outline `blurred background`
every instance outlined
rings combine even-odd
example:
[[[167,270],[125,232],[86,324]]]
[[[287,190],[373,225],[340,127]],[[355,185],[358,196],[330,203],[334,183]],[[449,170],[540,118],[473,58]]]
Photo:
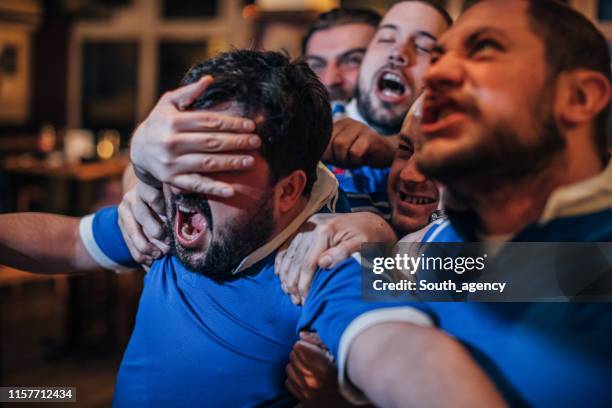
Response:
[[[163,92],[175,88],[186,70],[195,62],[230,48],[255,47],[274,50],[285,49],[294,57],[298,57],[302,35],[318,13],[338,7],[375,9],[382,14],[396,1],[381,0],[0,0],[0,212],[43,211],[79,216],[119,201],[121,196],[121,175],[128,162],[126,150],[132,130],[144,118]],[[116,371],[132,328],[144,272],[136,271],[120,275],[109,272],[67,278],[62,276],[50,277],[30,274],[0,266],[0,385],[77,386],[79,406],[108,406],[111,402]],[[596,22],[612,44],[612,0],[570,0],[570,4]],[[457,18],[466,4],[464,0],[440,0],[452,16]]]

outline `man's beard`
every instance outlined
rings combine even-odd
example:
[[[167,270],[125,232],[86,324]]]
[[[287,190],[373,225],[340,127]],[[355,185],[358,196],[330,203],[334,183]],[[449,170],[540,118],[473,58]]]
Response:
[[[352,94],[346,91],[341,87],[339,87],[333,86],[335,87],[331,87],[327,88],[330,97],[330,101],[346,101],[350,99],[352,95]]]
[[[371,80],[370,87],[367,91],[361,90],[361,83],[359,80],[355,88],[354,96],[357,102],[357,106],[360,113],[369,125],[383,135],[391,135],[399,133],[405,116],[415,100],[415,85],[413,79],[402,74],[406,82],[404,86],[409,90],[412,100],[407,100],[406,106],[398,113],[396,109],[401,109],[402,106],[379,100],[374,94],[375,90],[378,85],[375,80]],[[375,73],[374,78],[377,78],[382,70],[389,69],[393,70],[398,69],[394,64],[390,63],[382,67]],[[378,108],[373,105],[377,102],[380,106]]]
[[[209,245],[204,251],[204,256],[200,256],[203,250],[199,248],[186,248],[177,243],[173,228],[176,216],[175,196],[172,197],[172,213],[166,224],[168,235],[171,239],[171,251],[185,268],[193,272],[204,275],[216,281],[225,281],[233,279],[233,272],[243,259],[249,254],[267,242],[275,228],[273,204],[273,192],[269,191],[263,194],[258,204],[251,214],[245,214],[239,218],[233,219],[225,229],[217,231],[216,237],[212,234],[213,222],[208,200],[201,196],[193,195],[187,195],[181,196],[181,202],[188,202],[202,213],[207,221],[207,229],[211,237]]]
[[[355,90],[355,97],[357,101],[358,110],[369,126],[373,128],[383,135],[391,135],[399,132],[405,115],[409,109],[409,105],[406,109],[406,111],[401,114],[397,114],[393,113],[393,109],[397,106],[380,100],[381,107],[377,108],[374,107],[370,97],[369,98],[370,92],[361,92],[358,84]]]
[[[536,137],[533,141],[523,141],[516,132],[508,125],[498,125],[483,133],[478,142],[451,156],[438,158],[434,160],[422,160],[417,153],[416,159],[419,170],[428,177],[441,182],[451,187],[457,183],[463,183],[488,189],[509,181],[523,180],[541,171],[554,158],[556,153],[562,151],[567,143],[561,134],[551,110],[552,104],[549,93],[545,92],[539,99],[539,109],[533,109],[532,128]]]

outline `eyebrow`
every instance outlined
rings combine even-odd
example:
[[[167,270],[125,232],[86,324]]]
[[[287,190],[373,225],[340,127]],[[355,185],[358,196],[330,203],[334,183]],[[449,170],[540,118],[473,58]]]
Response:
[[[473,45],[480,36],[486,34],[493,34],[505,39],[507,38],[505,34],[503,32],[496,28],[490,27],[484,27],[479,29],[473,33],[469,35],[465,42],[468,46]]]
[[[385,29],[390,29],[398,31],[398,26],[393,24],[385,24],[380,26],[379,26],[377,30],[378,31]]]
[[[315,54],[308,54],[310,55],[305,55],[305,59],[307,60],[312,59],[316,60],[320,62],[325,62],[325,59],[322,57]]]
[[[414,36],[420,37],[423,36],[427,37],[435,41],[437,41],[437,37],[431,33],[423,30],[419,30],[414,33]],[[398,26],[394,24],[386,24],[379,26],[377,31],[383,30],[384,29],[399,30]]]
[[[350,49],[344,52],[340,55],[340,59],[345,58],[350,55],[356,53],[365,53],[366,49],[365,47],[355,47],[357,48]]]
[[[468,47],[472,46],[480,36],[486,34],[493,34],[498,36],[506,40],[507,38],[506,34],[496,28],[492,27],[483,27],[470,34],[464,42],[464,44]],[[432,49],[432,53],[443,55],[446,51],[446,48],[438,42]]]
[[[426,31],[425,31],[420,30],[415,33],[415,36],[422,37],[422,36],[427,37],[433,40],[433,41],[437,41],[437,37],[430,33]]]

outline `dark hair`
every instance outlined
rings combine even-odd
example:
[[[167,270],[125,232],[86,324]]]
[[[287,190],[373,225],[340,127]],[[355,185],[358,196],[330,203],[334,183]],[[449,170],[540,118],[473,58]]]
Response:
[[[260,152],[270,167],[271,178],[273,183],[295,170],[303,170],[308,178],[303,194],[309,194],[316,179],[316,170],[318,162],[331,137],[332,125],[331,110],[327,92],[316,76],[303,61],[291,62],[286,55],[277,52],[246,50],[233,50],[204,61],[191,68],[183,80],[182,84],[193,83],[205,75],[213,75],[214,81],[198,99],[191,105],[189,109],[206,109],[221,103],[233,101],[237,102],[245,116],[253,119],[261,115],[263,120],[256,120],[257,126],[256,133],[263,139]]]
[[[430,6],[436,10],[443,18],[449,27],[454,23],[452,18],[440,0],[402,0],[404,1],[399,1],[394,4],[405,2],[417,2],[424,3]]]
[[[349,24],[356,24],[361,23],[369,25],[376,29],[382,17],[376,12],[368,9],[357,9],[335,8],[331,10],[320,14],[317,19],[309,28],[302,40],[302,54],[305,54],[308,42],[315,32]]]
[[[532,31],[543,40],[546,60],[549,67],[549,77],[553,78],[562,72],[577,69],[586,69],[601,72],[610,82],[611,68],[611,62],[608,46],[605,38],[589,20],[581,14],[567,5],[555,0],[528,0],[527,14],[529,18]],[[610,109],[610,104],[595,118],[595,144],[603,163],[607,162],[608,152],[607,128]]]
[[[577,69],[587,69],[602,73],[611,82],[611,63],[609,51],[606,39],[592,23],[580,13],[569,6],[557,0],[527,0],[527,14],[531,30],[544,41],[545,57],[549,70],[549,79],[555,78],[562,72]],[[606,108],[602,110],[595,119],[595,127],[594,142],[603,164],[607,162],[609,154],[607,129],[610,110],[610,103]],[[484,1],[473,1],[468,8]]]

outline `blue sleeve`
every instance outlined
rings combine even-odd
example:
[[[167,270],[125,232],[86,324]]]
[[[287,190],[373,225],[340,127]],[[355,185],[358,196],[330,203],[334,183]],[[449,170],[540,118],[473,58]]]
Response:
[[[361,277],[361,266],[352,256],[334,268],[325,270],[319,270],[314,279],[298,324],[298,328],[317,332],[337,360],[339,358],[340,340],[347,329],[356,319],[377,314],[376,322],[391,321],[405,321],[420,324],[433,325],[433,319],[430,312],[425,303],[417,302],[374,302],[362,300]]]
[[[126,244],[118,224],[118,210],[117,206],[104,208],[93,214],[83,218],[80,225],[80,236],[85,246],[89,253],[100,266],[110,269],[116,270],[129,269],[138,267],[138,263],[133,259]]]

